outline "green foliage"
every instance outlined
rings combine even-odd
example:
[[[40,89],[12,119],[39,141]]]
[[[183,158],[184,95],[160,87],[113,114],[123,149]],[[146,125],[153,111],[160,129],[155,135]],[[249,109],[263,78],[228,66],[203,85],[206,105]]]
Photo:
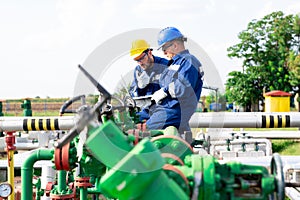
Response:
[[[208,96],[206,96],[206,102],[208,105],[214,102],[216,102],[216,99],[215,92],[210,92]]]
[[[226,94],[230,100],[244,106],[248,104],[255,103],[262,98],[263,91],[281,90],[288,92],[292,90],[293,82],[298,83],[300,79],[297,75],[291,76],[288,64],[296,57],[290,56],[299,53],[300,43],[299,44],[300,29],[300,19],[296,16],[290,15],[284,16],[283,12],[274,12],[258,20],[254,20],[249,23],[247,29],[239,33],[238,37],[241,42],[227,49],[229,58],[239,58],[243,59],[243,72],[238,72],[236,71],[229,73],[230,78],[226,81]],[[298,71],[299,66],[297,66]]]
[[[300,145],[299,141],[293,140],[273,140],[272,143],[272,149],[273,153],[277,152],[283,155],[299,155],[300,151],[299,147]]]
[[[300,54],[296,55],[296,54],[291,52],[289,56],[289,65],[290,74],[289,74],[291,78],[291,85],[294,86],[299,86],[300,84]]]

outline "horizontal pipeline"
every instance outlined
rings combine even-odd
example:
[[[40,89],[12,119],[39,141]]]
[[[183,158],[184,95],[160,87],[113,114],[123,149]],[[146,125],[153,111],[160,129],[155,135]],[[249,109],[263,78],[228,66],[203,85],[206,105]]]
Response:
[[[300,127],[300,112],[268,112],[270,113],[262,112],[210,112],[208,113],[194,113],[189,122],[191,128],[277,128],[296,127]]]
[[[37,131],[64,130],[68,130],[72,128],[75,124],[74,116],[62,116],[60,117],[0,117],[0,131]]]
[[[191,128],[275,128],[296,127],[300,127],[300,112],[279,112],[275,113],[255,112],[218,112],[200,113],[196,112],[198,113],[194,113],[189,122]],[[0,131],[36,131],[59,130],[68,130],[72,128],[75,124],[75,116],[62,116],[60,117],[0,117]]]

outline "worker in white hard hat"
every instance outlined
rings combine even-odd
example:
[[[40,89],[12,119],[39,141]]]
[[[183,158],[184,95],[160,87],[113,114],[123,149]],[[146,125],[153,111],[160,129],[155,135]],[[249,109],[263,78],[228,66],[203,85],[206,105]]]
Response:
[[[152,49],[148,43],[148,42],[142,39],[137,39],[132,42],[132,46],[130,50],[130,55],[138,64],[134,70],[134,79],[130,87],[129,93],[133,97],[138,97],[151,95],[155,92],[160,89],[159,81],[160,75],[167,67],[169,60],[152,55]],[[148,111],[143,110],[139,113],[141,121],[147,120],[149,117]]]

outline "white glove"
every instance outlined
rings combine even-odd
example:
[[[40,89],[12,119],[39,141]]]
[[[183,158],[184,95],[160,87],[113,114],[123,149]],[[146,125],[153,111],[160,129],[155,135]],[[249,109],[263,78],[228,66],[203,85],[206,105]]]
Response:
[[[148,74],[147,75],[146,71],[143,71],[139,76],[138,73],[139,73],[137,70],[136,74],[137,82],[138,87],[141,89],[145,88],[149,83],[150,82],[150,78]]]
[[[164,92],[163,88],[161,88],[161,89],[155,92],[152,96],[151,101],[154,100],[156,104],[159,104],[161,100],[165,98],[167,95],[168,94]]]

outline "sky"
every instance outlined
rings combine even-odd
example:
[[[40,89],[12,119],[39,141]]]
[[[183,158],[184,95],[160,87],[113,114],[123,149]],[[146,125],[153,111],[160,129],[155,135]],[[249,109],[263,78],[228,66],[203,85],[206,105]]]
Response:
[[[174,26],[179,29],[197,48],[191,47],[191,53],[199,55],[201,63],[209,62],[209,65],[205,65],[207,85],[213,87],[222,87],[228,78],[227,74],[231,71],[241,70],[241,60],[227,58],[227,48],[238,43],[238,34],[247,28],[248,23],[256,19],[260,19],[266,15],[276,11],[283,11],[285,15],[292,14],[300,14],[300,1],[296,0],[225,0],[132,0],[128,1],[116,0],[45,0],[41,1],[35,0],[7,0],[0,3],[0,22],[1,26],[0,49],[0,75],[0,99],[33,98],[37,96],[42,98],[51,97],[72,97],[81,91],[75,89],[80,83],[80,72],[77,65],[87,65],[91,73],[109,92],[113,93],[120,83],[125,84],[131,81],[128,76],[137,64],[128,55],[132,40],[140,30],[151,43],[153,47],[157,46],[155,39],[160,29],[170,26]],[[94,73],[98,68],[102,68],[100,74]],[[161,52],[155,51],[152,53],[162,56]],[[146,37],[151,32],[150,38]],[[121,50],[115,52],[116,48]],[[101,61],[107,59],[106,63]],[[220,81],[214,82],[217,78]],[[95,65],[92,70],[91,65]],[[99,62],[95,61],[99,58]]]

